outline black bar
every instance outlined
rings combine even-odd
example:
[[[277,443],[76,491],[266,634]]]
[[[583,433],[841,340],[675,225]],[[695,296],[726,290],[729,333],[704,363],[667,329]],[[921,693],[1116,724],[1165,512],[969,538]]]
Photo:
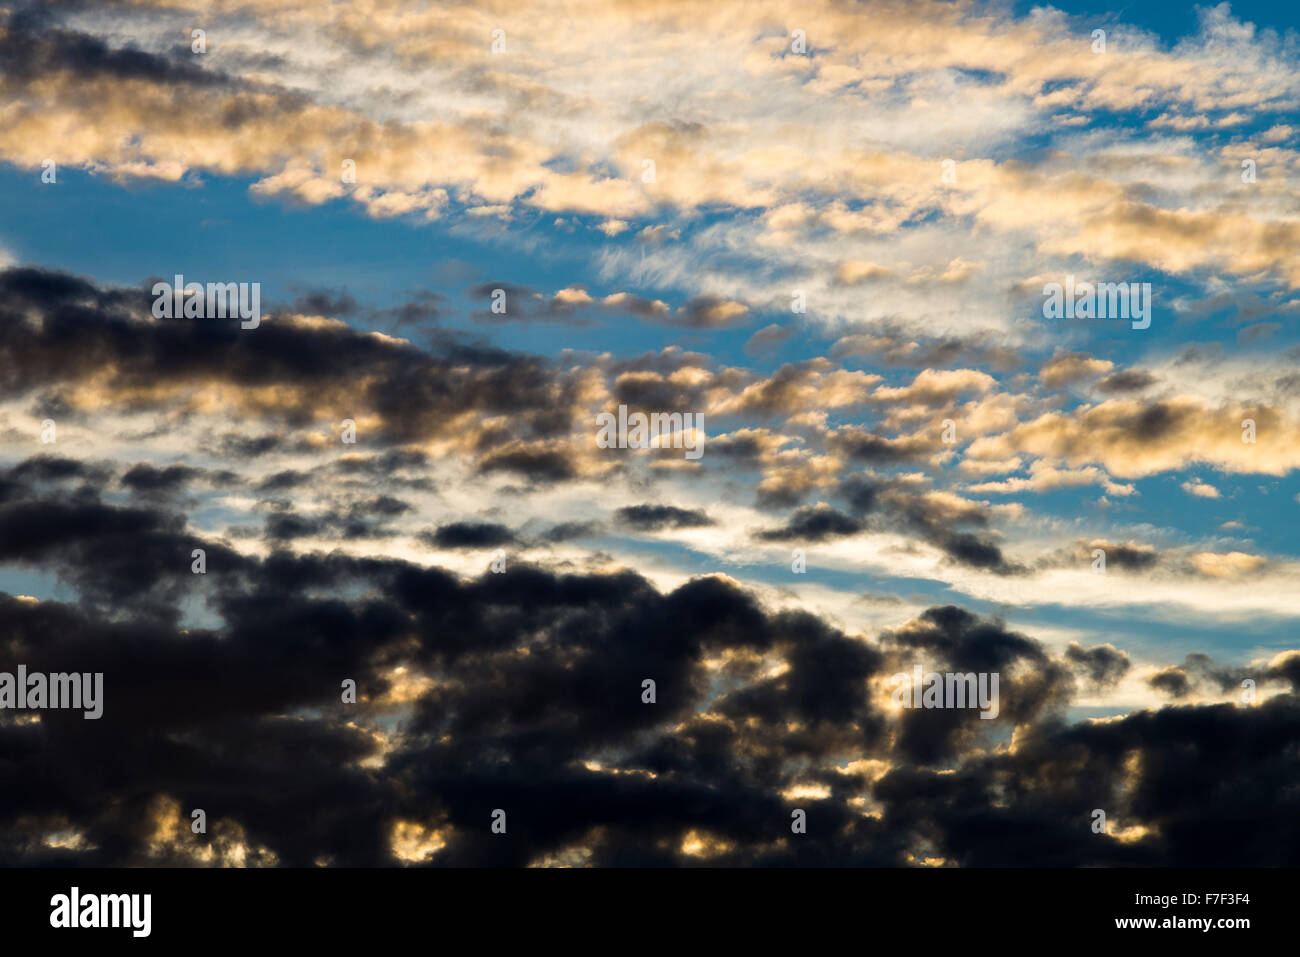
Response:
[[[973,944],[1009,939],[1020,933],[1051,935],[1039,941],[1101,940],[1184,944],[1193,937],[1228,945],[1279,939],[1295,926],[1289,906],[1295,875],[1290,870],[1192,870],[822,869],[724,870],[702,868],[679,870],[490,870],[412,869],[224,870],[220,869],[10,870],[0,872],[6,941],[37,937],[95,945],[117,940],[132,946],[241,943],[263,940],[298,944],[416,938],[444,948],[467,932],[499,945],[504,938],[537,945],[602,940],[612,945],[657,940],[668,946],[698,940],[813,943],[831,933],[859,940],[863,948],[884,942],[892,931],[921,943]],[[81,894],[150,894],[150,935],[137,939],[130,928],[53,928],[51,898],[76,886]],[[1250,927],[1192,929],[1159,924],[1190,919],[1248,918]],[[1155,918],[1155,928],[1116,928],[1116,919]],[[1138,896],[1176,899],[1172,905],[1136,903]]]

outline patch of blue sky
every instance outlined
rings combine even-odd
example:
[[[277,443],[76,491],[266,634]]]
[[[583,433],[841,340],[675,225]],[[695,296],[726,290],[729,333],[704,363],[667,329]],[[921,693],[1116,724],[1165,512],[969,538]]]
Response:
[[[60,580],[56,574],[25,566],[15,565],[6,565],[0,568],[0,592],[15,595],[29,596],[42,600],[72,601],[76,599],[76,590],[68,583]]]
[[[338,200],[310,208],[249,195],[251,180],[209,177],[199,186],[158,183],[123,185],[71,168],[60,170],[56,185],[40,184],[38,171],[0,167],[0,194],[6,197],[0,235],[19,262],[68,270],[123,286],[139,286],[152,276],[169,280],[178,273],[188,281],[260,281],[264,306],[290,302],[310,289],[346,290],[364,307],[396,307],[426,289],[449,297],[440,326],[482,336],[516,350],[555,356],[566,347],[633,355],[675,344],[704,346],[727,361],[752,365],[742,349],[762,315],[733,330],[695,330],[646,321],[624,314],[589,309],[567,321],[474,322],[468,315],[486,310],[490,298],[467,294],[472,287],[495,282],[533,288],[547,298],[568,285],[582,285],[597,300],[616,291],[665,300],[674,310],[686,302],[686,290],[660,286],[631,288],[592,280],[591,263],[613,242],[591,229],[562,230],[548,217],[497,227],[468,227],[455,209],[439,221],[372,219],[350,201]],[[757,267],[758,260],[742,251],[721,258],[730,269]],[[395,328],[381,320],[372,327],[420,341],[420,327]],[[440,267],[453,262],[462,267],[451,282]],[[638,256],[638,242],[630,236],[619,241]],[[697,228],[726,218],[703,216]],[[66,215],[70,206],[80,211],[75,222]],[[363,329],[369,324],[361,317],[350,320]]]
[[[1197,29],[1199,13],[1194,15],[1192,11],[1207,11],[1221,5],[1210,3],[1192,6],[1173,0],[1136,0],[1118,5],[1108,0],[1071,0],[1051,5],[1082,21],[1095,22],[1097,27],[1104,28],[1117,24],[1130,24],[1157,35],[1166,46],[1172,46]],[[1300,6],[1275,0],[1233,0],[1221,6],[1230,9],[1234,18],[1283,33],[1300,28]],[[1036,0],[1014,0],[1009,5],[1000,7],[1011,11],[1018,18],[1028,15],[1033,9],[1048,6]]]

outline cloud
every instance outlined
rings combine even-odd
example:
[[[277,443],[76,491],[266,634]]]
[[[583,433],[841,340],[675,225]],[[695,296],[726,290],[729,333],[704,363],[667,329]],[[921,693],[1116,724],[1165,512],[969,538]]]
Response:
[[[717,296],[705,295],[695,297],[677,310],[674,316],[674,322],[695,329],[709,329],[725,327],[745,321],[749,317],[750,309],[744,303],[728,300]]]
[[[35,563],[51,563],[112,612],[0,595],[5,655],[41,669],[66,660],[105,674],[106,708],[92,739],[58,732],[59,721],[0,724],[14,779],[28,782],[3,809],[5,862],[103,865],[227,863],[381,865],[417,858],[437,865],[526,864],[557,859],[577,846],[588,864],[684,863],[704,852],[717,864],[911,863],[923,847],[958,864],[1270,861],[1268,843],[1208,845],[1197,835],[1238,821],[1242,806],[1266,822],[1293,813],[1287,789],[1257,786],[1258,765],[1217,745],[1233,734],[1292,734],[1300,723],[1292,696],[1284,693],[1248,710],[1201,704],[1066,726],[1058,719],[1076,693],[1074,677],[1110,687],[1128,671],[1125,651],[1072,645],[1059,660],[1034,638],[955,606],[935,607],[879,635],[850,635],[809,613],[771,610],[734,582],[710,575],[661,592],[631,570],[576,575],[513,561],[504,574],[470,578],[391,557],[280,551],[257,557],[221,547],[162,505],[125,509],[100,503],[86,468],[43,457],[0,472],[6,514],[40,534],[8,528],[0,540]],[[885,680],[918,664],[937,670],[1000,672],[1000,717],[984,722],[975,711],[891,711]],[[1143,804],[1117,804],[1117,814],[1160,835],[1125,843],[1081,838],[1083,780],[1110,793],[1143,793]],[[224,797],[207,845],[173,841],[174,807],[218,787]],[[794,844],[764,837],[788,816],[781,792],[809,788],[826,831]],[[975,812],[1000,817],[1014,834],[1034,820],[1033,842],[985,842],[944,813],[935,791]],[[195,543],[207,549],[210,573],[199,584],[214,623],[182,635],[174,605],[197,587],[184,556]],[[1222,769],[1213,786],[1233,792],[1220,806],[1200,780],[1174,774],[1159,759],[1175,740]],[[529,808],[529,826],[507,852],[486,842],[476,807]],[[919,495],[911,521],[979,521],[979,507],[939,496]],[[268,787],[309,786],[323,797],[307,818],[266,806]],[[502,541],[510,533],[499,523],[440,526],[443,539]],[[845,489],[868,518],[907,486]],[[1238,674],[1191,657],[1179,671],[1222,687]],[[44,821],[57,817],[83,838],[74,845],[40,843]],[[1295,681],[1290,656],[1252,672],[1272,688]],[[30,773],[33,755],[75,770],[60,780]],[[357,705],[339,705],[340,675],[357,680]],[[636,511],[634,520],[678,521],[682,509]],[[646,675],[658,685],[655,708],[640,701]],[[401,505],[373,499],[368,510],[396,514]],[[990,797],[994,780],[1010,782],[1009,799]],[[992,726],[1015,733],[1016,748],[1006,749]],[[814,520],[832,513],[820,507],[795,515]],[[114,753],[111,770],[87,751]],[[840,512],[831,532],[855,521]]]
[[[1101,375],[1113,368],[1113,363],[1093,357],[1085,353],[1063,353],[1059,350],[1040,368],[1039,375],[1045,385],[1051,388],[1058,388]]]
[[[513,544],[516,540],[515,536],[508,527],[495,523],[458,522],[442,526],[430,533],[424,533],[426,542],[437,548],[492,548],[504,545]]]
[[[757,536],[763,541],[797,541],[818,542],[837,537],[853,535],[865,528],[862,522],[833,508],[824,502],[817,505],[796,510],[783,527],[763,531]]]
[[[1130,669],[1131,663],[1128,655],[1109,644],[1100,645],[1085,649],[1079,642],[1070,642],[1066,650],[1066,658],[1076,666],[1093,684],[1103,687],[1113,687]]]
[[[1283,474],[1300,464],[1294,441],[1300,438],[1300,427],[1276,409],[1266,405],[1211,408],[1193,396],[1177,396],[1150,402],[1116,398],[1067,413],[1047,413],[998,436],[976,439],[968,451],[979,459],[1005,459],[1022,453],[1062,460],[1071,465],[1098,464],[1115,476],[1130,479],[1205,463],[1232,473]],[[1262,445],[1243,441],[1243,424],[1247,418],[1268,431],[1274,440]]]
[[[1186,492],[1191,495],[1202,498],[1216,499],[1220,497],[1220,493],[1218,489],[1206,483],[1189,480],[1181,484],[1181,488]]]
[[[698,528],[714,524],[703,511],[682,509],[674,506],[645,504],[620,508],[615,515],[619,522],[632,529],[643,531],[658,531],[666,529]]]

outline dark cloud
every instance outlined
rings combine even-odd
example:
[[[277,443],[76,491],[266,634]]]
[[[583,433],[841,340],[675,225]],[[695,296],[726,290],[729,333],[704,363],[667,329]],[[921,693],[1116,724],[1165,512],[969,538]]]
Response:
[[[932,497],[912,483],[893,478],[857,474],[846,477],[838,486],[837,493],[862,528],[873,531],[892,530],[914,535],[942,550],[949,560],[968,567],[983,569],[1001,575],[1023,574],[1029,569],[1005,558],[992,532],[986,531],[989,522],[987,509],[980,503],[964,503],[947,498]]]
[[[695,296],[673,313],[672,323],[699,330],[723,328],[745,323],[751,318],[748,306],[713,295]]]
[[[617,294],[611,302],[601,304],[606,310],[616,312],[625,312],[642,319],[654,321],[665,321],[668,315],[665,306],[659,301],[636,296],[631,294]]]
[[[1135,439],[1146,440],[1155,440],[1171,436],[1187,423],[1193,414],[1189,408],[1176,406],[1165,402],[1154,402],[1120,423]]]
[[[375,320],[390,323],[392,327],[400,329],[410,325],[422,325],[438,321],[446,311],[447,296],[431,290],[417,290],[408,294],[406,301],[394,306],[371,310],[369,314]]]
[[[227,547],[189,532],[183,514],[141,505],[127,507],[104,504],[95,489],[86,486],[73,490],[44,490],[22,477],[23,465],[0,476],[0,488],[7,490],[0,507],[0,563],[52,570],[77,588],[85,605],[114,615],[127,602],[137,602],[142,614],[172,620],[178,613],[174,606],[191,577],[191,555],[193,548],[207,548],[210,559],[234,571],[248,568],[247,561]]]
[[[709,526],[714,524],[704,511],[683,509],[673,506],[644,504],[620,508],[615,514],[617,521],[626,527],[640,531],[658,531],[670,528],[677,529]]]
[[[1300,729],[1300,707],[1294,699],[1279,699],[1249,710],[1225,706],[1141,711],[1106,723],[1038,724],[1018,735],[1016,749],[945,772],[901,768],[886,775],[876,787],[888,826],[926,835],[951,863],[968,866],[1121,866],[1290,866],[1298,852],[1289,818],[1300,809],[1300,799],[1285,785],[1300,769],[1295,759],[1268,753]],[[1127,843],[1090,833],[1094,808],[1103,808],[1109,821],[1149,828],[1145,838]],[[1018,796],[1008,804],[990,797],[992,793]]]
[[[1074,666],[1107,673],[1095,648],[1054,661],[1034,639],[957,607],[932,608],[910,625],[872,638],[847,634],[806,612],[773,612],[725,578],[704,577],[663,593],[634,573],[566,575],[521,563],[474,580],[392,559],[283,552],[251,559],[186,534],[181,519],[160,508],[119,509],[11,476],[1,515],[6,561],[54,562],[69,579],[113,597],[113,616],[86,607],[0,596],[0,655],[36,670],[91,670],[106,674],[103,719],[50,711],[35,725],[0,719],[0,864],[193,864],[190,840],[155,844],[159,799],[208,808],[211,834],[237,834],[249,855],[291,866],[393,864],[392,829],[402,821],[438,828],[444,844],[432,864],[512,866],[557,859],[575,848],[592,865],[687,864],[686,834],[706,835],[718,865],[905,865],[922,854],[968,865],[1282,863],[1296,848],[1277,837],[1300,810],[1288,781],[1300,770],[1287,746],[1300,731],[1300,709],[1288,694],[1255,708],[1184,708],[1135,714],[1103,725],[1066,725]],[[869,689],[915,662],[933,669],[1001,673],[1001,714],[989,722],[972,710],[886,711]],[[164,599],[135,585],[172,578],[185,584],[166,600],[203,599],[218,624],[200,629],[148,611]],[[1115,820],[1151,827],[1147,837],[1126,844],[1089,833],[1089,813],[1100,805]],[[812,784],[824,795],[799,799],[811,824],[807,836],[790,837],[788,789]],[[198,541],[209,549],[207,576],[194,576],[173,549]],[[42,845],[51,820],[84,836],[80,851]],[[401,502],[377,495],[355,503],[357,514],[400,515]],[[508,809],[512,841],[493,841],[485,822],[495,807]],[[397,667],[433,680],[410,697],[395,697]],[[358,704],[342,705],[338,688],[345,677],[358,682]],[[846,763],[860,759],[882,762],[883,776],[869,776]],[[646,679],[656,682],[656,703],[641,702]],[[303,814],[293,794],[311,794],[312,814]],[[388,728],[385,749],[368,729]],[[1234,840],[1204,839],[1224,827]],[[406,715],[395,732],[387,716]],[[1012,725],[1017,747],[1003,746]]]
[[[278,436],[249,437],[237,434],[228,434],[220,439],[220,447],[223,454],[230,457],[241,459],[253,459],[281,448],[284,444],[282,438]]]
[[[890,465],[924,461],[941,448],[938,433],[933,437],[916,436],[891,438],[872,433],[856,426],[850,426],[828,435],[827,446],[855,461],[872,465]]]
[[[428,862],[456,866],[544,863],[905,866],[930,857],[965,866],[1293,865],[1299,861],[1299,652],[1252,671],[1193,655],[1152,682],[1170,693],[1234,689],[1245,676],[1284,689],[1256,707],[1164,706],[1101,722],[1068,723],[1077,683],[1114,684],[1130,666],[1124,650],[1071,644],[1060,657],[1004,622],[947,605],[879,634],[854,634],[808,612],[776,610],[724,577],[708,575],[663,592],[633,570],[569,573],[512,559],[505,573],[466,577],[435,566],[335,547],[353,538],[390,536],[413,509],[394,492],[424,480],[438,439],[472,450],[480,474],[517,474],[539,483],[578,476],[568,438],[590,382],[545,360],[444,338],[433,352],[349,330],[266,320],[259,330],[147,321],[148,296],[41,270],[0,271],[0,389],[5,397],[56,402],[93,376],[107,405],[183,415],[188,396],[222,386],[269,437],[205,431],[204,447],[259,468],[251,480],[266,537],[246,551],[190,523],[184,493],[234,479],[186,464],[96,464],[45,454],[0,470],[0,565],[51,573],[76,593],[70,602],[0,596],[0,658],[43,671],[104,671],[104,718],[49,711],[39,723],[0,718],[0,864],[195,864],[194,846],[233,834],[251,857],[297,867],[394,865],[393,831],[401,822],[437,831],[444,845]],[[820,539],[879,530],[906,532],[970,566],[1010,575],[987,504],[928,494],[926,484],[864,472],[826,489],[835,504],[798,509],[772,534]],[[917,665],[933,671],[999,674],[999,716],[987,721],[975,709],[888,709],[887,680]],[[618,529],[642,533],[712,524],[705,511],[642,503],[615,512]],[[853,428],[831,434],[861,461],[905,462],[938,449]],[[425,532],[424,542],[447,548],[509,546],[519,537],[503,524],[461,520]],[[318,445],[323,416],[379,423],[311,468],[277,457]],[[210,809],[210,838],[156,842],[162,800]],[[679,351],[603,366],[616,374],[710,367]],[[717,444],[729,469],[763,459],[762,441],[752,435]],[[541,537],[556,542],[606,532],[597,520],[553,524]],[[1090,832],[1095,807],[1144,836],[1123,841]],[[1155,551],[1106,545],[1118,567],[1151,567]],[[496,840],[485,824],[496,807],[509,811],[511,840]],[[78,849],[44,843],[50,831],[71,829],[83,837]],[[792,802],[809,811],[809,834],[790,835]],[[1133,424],[1149,434],[1168,427],[1159,411]],[[706,857],[686,853],[686,835],[702,836]],[[356,681],[358,702],[342,704],[340,685]],[[206,575],[192,571],[192,549],[206,551]],[[774,409],[792,372],[769,388]],[[642,701],[644,681],[655,682],[656,702]]]
[[[1169,666],[1148,678],[1148,684],[1153,688],[1177,699],[1186,697],[1194,692],[1203,691],[1221,695],[1243,689],[1243,681],[1248,679],[1258,683],[1262,680],[1286,680],[1288,676],[1284,671],[1267,670],[1262,673],[1248,668],[1228,667],[1216,662],[1209,656],[1203,653],[1189,653],[1181,666]]]
[[[842,481],[839,488],[840,495],[845,499],[854,515],[860,516],[873,511],[878,502],[884,484],[862,475],[852,475]]]
[[[697,391],[656,375],[623,374],[615,380],[613,393],[617,403],[628,406],[629,414],[640,412],[644,414],[667,410],[687,410],[701,407]]]
[[[524,477],[535,483],[563,482],[574,478],[578,475],[572,455],[558,450],[515,446],[493,452],[480,460],[479,471],[486,473],[505,471]]]
[[[758,381],[744,396],[743,407],[746,412],[769,415],[776,413],[793,414],[806,411],[806,389],[820,375],[827,372],[832,368],[826,360],[819,358],[784,364],[769,376]]]
[[[1128,671],[1131,665],[1128,655],[1109,644],[1085,648],[1080,643],[1071,641],[1066,650],[1066,658],[1096,686],[1105,688],[1114,686]]]
[[[341,291],[326,289],[319,289],[309,291],[299,296],[290,307],[292,311],[303,314],[331,317],[340,316],[347,317],[356,315],[360,308],[356,299],[345,290]]]
[[[204,475],[204,470],[177,464],[160,468],[145,463],[141,463],[128,470],[122,477],[122,484],[138,494],[174,494],[183,487]]]
[[[273,500],[269,503],[271,511],[266,521],[266,538],[279,543],[301,538],[314,537],[337,538],[347,540],[393,537],[397,532],[391,521],[412,509],[410,505],[389,495],[381,495],[369,499],[354,501],[326,511],[303,514],[292,511],[287,502]],[[297,483],[291,482],[288,487],[297,488]]]
[[[380,455],[355,455],[344,458],[337,463],[336,468],[344,474],[359,474],[369,476],[388,476],[397,471],[405,469],[423,469],[429,464],[429,455],[419,449],[392,449]]]
[[[886,496],[887,506],[895,512],[897,524],[918,534],[928,542],[941,549],[952,562],[969,567],[986,570],[1001,575],[1024,574],[1027,568],[1004,558],[1000,547],[989,532],[964,530],[961,525],[972,525],[982,528],[987,524],[987,513],[977,504],[955,506],[947,501],[933,498],[893,485]]]
[[[457,522],[442,526],[431,533],[422,533],[421,537],[431,545],[441,548],[492,548],[515,543],[517,539],[513,532],[506,526],[494,523]]]
[[[29,82],[38,80],[50,73],[70,73],[86,83],[104,79],[119,81],[140,80],[161,85],[185,85],[197,87],[232,87],[236,84],[226,75],[205,69],[193,60],[188,46],[175,48],[171,56],[148,53],[130,46],[112,48],[99,37],[39,23],[39,19],[6,16],[4,29],[0,31],[0,72],[15,80]]]
[[[998,718],[982,719],[976,709],[906,709],[902,714],[898,748],[908,763],[935,764],[946,762],[975,747],[991,725],[1009,721],[1017,724],[1058,721],[1073,691],[1073,682],[1065,665],[1052,661],[1036,641],[1007,629],[999,622],[986,620],[956,606],[931,608],[908,627],[884,634],[883,639],[897,673],[906,674],[919,665],[923,672],[999,675]]]
[[[1176,667],[1171,666],[1160,671],[1148,678],[1148,683],[1151,687],[1164,693],[1173,698],[1182,698],[1187,696],[1193,688],[1193,682],[1187,673]]]
[[[6,477],[7,481],[17,487],[25,488],[42,483],[57,484],[69,483],[75,480],[84,484],[101,485],[108,480],[112,470],[105,466],[86,463],[78,460],[55,455],[37,455],[24,460],[10,469]]]
[[[323,407],[336,413],[336,422],[370,413],[380,422],[379,433],[363,436],[367,444],[404,445],[442,435],[465,436],[465,414],[508,424],[484,429],[477,439],[483,471],[512,470],[540,482],[564,480],[576,474],[564,451],[535,451],[526,443],[568,438],[584,389],[581,371],[561,372],[544,359],[498,351],[452,347],[448,355],[433,355],[408,343],[374,337],[343,326],[306,326],[286,323],[268,315],[256,331],[217,321],[157,321],[150,316],[151,298],[146,291],[101,289],[76,276],[22,267],[0,272],[0,396],[34,395],[42,402],[58,402],[62,390],[93,373],[103,381],[103,402],[119,401],[127,409],[161,407],[219,383],[231,387],[245,414],[266,417],[288,430],[305,429],[317,424]],[[229,434],[213,440],[217,447],[235,457],[252,458],[295,446],[283,437]],[[276,397],[262,400],[265,389]]]
[[[1106,393],[1124,393],[1141,391],[1155,384],[1158,380],[1155,376],[1143,370],[1137,369],[1130,369],[1114,373],[1103,378],[1096,383],[1096,388],[1100,391]]]
[[[557,543],[582,538],[598,536],[604,533],[604,528],[599,522],[591,521],[562,522],[547,530],[543,537],[547,541]]]
[[[1079,559],[1090,560],[1092,551],[1099,549],[1105,552],[1106,568],[1116,567],[1138,571],[1153,568],[1160,560],[1160,555],[1153,547],[1136,545],[1132,543],[1124,544],[1112,543],[1105,541],[1093,541],[1082,546],[1078,554]]]
[[[829,506],[820,503],[818,506],[800,508],[792,514],[784,526],[758,533],[756,538],[766,541],[799,541],[818,542],[859,533],[864,527],[862,522]]]
[[[309,473],[299,470],[284,470],[268,476],[259,483],[258,490],[264,493],[284,492],[307,485],[312,479]]]

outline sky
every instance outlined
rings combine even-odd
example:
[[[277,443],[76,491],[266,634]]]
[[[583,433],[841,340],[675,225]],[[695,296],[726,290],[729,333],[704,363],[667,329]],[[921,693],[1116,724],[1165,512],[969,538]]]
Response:
[[[80,2],[3,3],[0,28],[0,668],[104,674],[104,716],[1,708],[0,863],[15,864],[285,866],[840,865],[1273,865],[1300,861],[1296,510],[1300,509],[1300,11],[1273,3],[649,2]],[[899,701],[892,681],[915,669],[1000,677],[997,711]],[[159,316],[175,278],[258,289],[257,318]],[[1135,317],[1059,316],[1048,307],[1053,287],[1124,283]],[[661,443],[602,441],[601,414],[684,416]]]

